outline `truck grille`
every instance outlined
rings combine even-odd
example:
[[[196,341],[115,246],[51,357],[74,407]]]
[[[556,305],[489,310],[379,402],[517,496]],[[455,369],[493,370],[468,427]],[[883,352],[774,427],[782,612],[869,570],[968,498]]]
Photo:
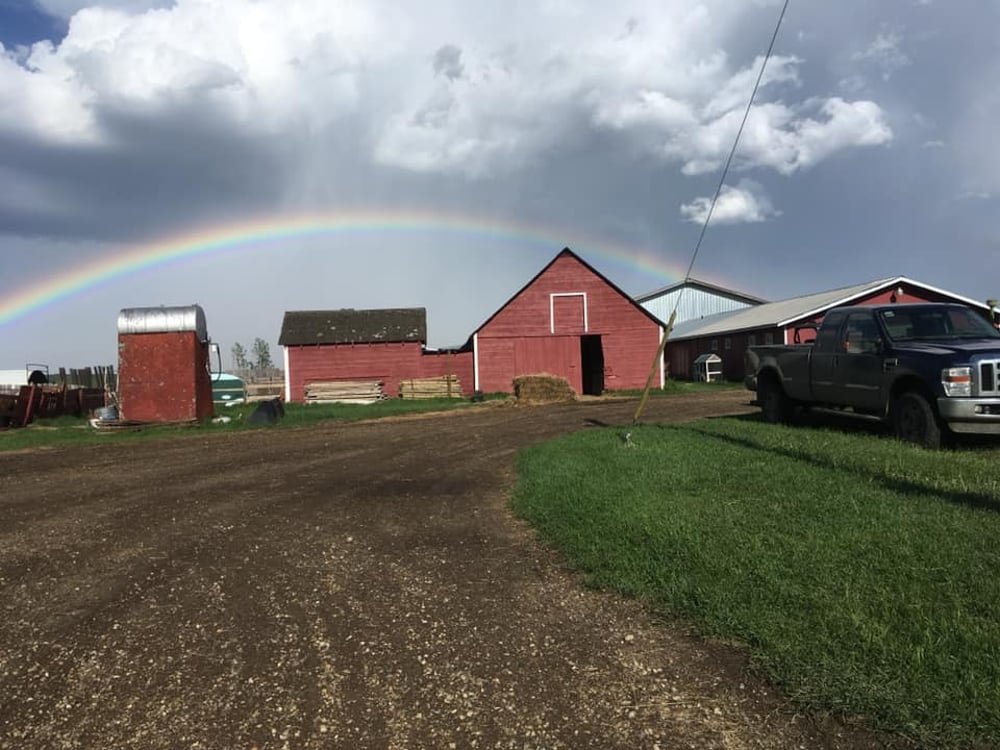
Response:
[[[1000,375],[1000,362],[996,361],[982,362],[979,365],[979,395],[997,395],[1000,390],[1000,383],[998,383],[998,375]]]

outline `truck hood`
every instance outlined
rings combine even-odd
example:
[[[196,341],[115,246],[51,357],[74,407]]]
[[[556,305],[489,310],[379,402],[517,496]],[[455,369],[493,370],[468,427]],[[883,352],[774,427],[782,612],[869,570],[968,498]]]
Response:
[[[930,341],[909,341],[896,344],[893,348],[894,352],[930,355],[964,355],[969,356],[993,353],[1000,359],[1000,339],[951,339],[953,340]]]

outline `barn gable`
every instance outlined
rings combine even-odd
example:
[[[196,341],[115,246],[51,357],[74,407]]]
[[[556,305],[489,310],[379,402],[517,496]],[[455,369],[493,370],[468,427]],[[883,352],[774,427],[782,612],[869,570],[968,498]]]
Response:
[[[476,388],[485,391],[510,391],[513,378],[519,375],[545,372],[565,377],[578,393],[600,393],[606,388],[637,388],[643,385],[659,344],[662,324],[614,284],[566,247],[473,333],[472,337]]]
[[[675,325],[688,321],[722,313],[732,312],[765,303],[765,300],[740,292],[695,279],[690,279],[638,296],[636,300],[641,306],[662,321],[667,321],[676,309]]]

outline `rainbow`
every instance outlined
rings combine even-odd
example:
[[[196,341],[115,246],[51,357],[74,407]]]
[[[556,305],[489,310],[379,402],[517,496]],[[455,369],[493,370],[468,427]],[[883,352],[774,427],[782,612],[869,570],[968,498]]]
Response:
[[[0,327],[34,312],[67,299],[76,294],[130,275],[224,250],[243,249],[292,239],[361,232],[424,233],[448,233],[489,240],[514,241],[549,249],[553,255],[566,245],[587,258],[599,269],[606,273],[593,259],[597,258],[631,271],[638,271],[668,283],[684,278],[685,269],[680,262],[671,263],[649,250],[580,237],[550,227],[434,212],[366,211],[353,210],[348,212],[277,215],[200,228],[132,246],[69,269],[15,291],[0,302]]]

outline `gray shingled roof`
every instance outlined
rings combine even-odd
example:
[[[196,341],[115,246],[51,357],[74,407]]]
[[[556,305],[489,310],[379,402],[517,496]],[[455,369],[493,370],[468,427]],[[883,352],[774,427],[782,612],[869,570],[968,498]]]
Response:
[[[858,299],[892,286],[901,285],[920,288],[950,297],[965,304],[982,309],[988,309],[985,304],[902,276],[895,276],[846,287],[759,305],[732,312],[728,312],[689,321],[676,325],[671,333],[670,340],[688,339],[770,327],[783,327],[799,321],[811,319],[835,307],[854,303]]]
[[[347,309],[285,312],[278,344],[284,346],[327,344],[405,342],[426,342],[426,308],[406,308],[402,309]]]

